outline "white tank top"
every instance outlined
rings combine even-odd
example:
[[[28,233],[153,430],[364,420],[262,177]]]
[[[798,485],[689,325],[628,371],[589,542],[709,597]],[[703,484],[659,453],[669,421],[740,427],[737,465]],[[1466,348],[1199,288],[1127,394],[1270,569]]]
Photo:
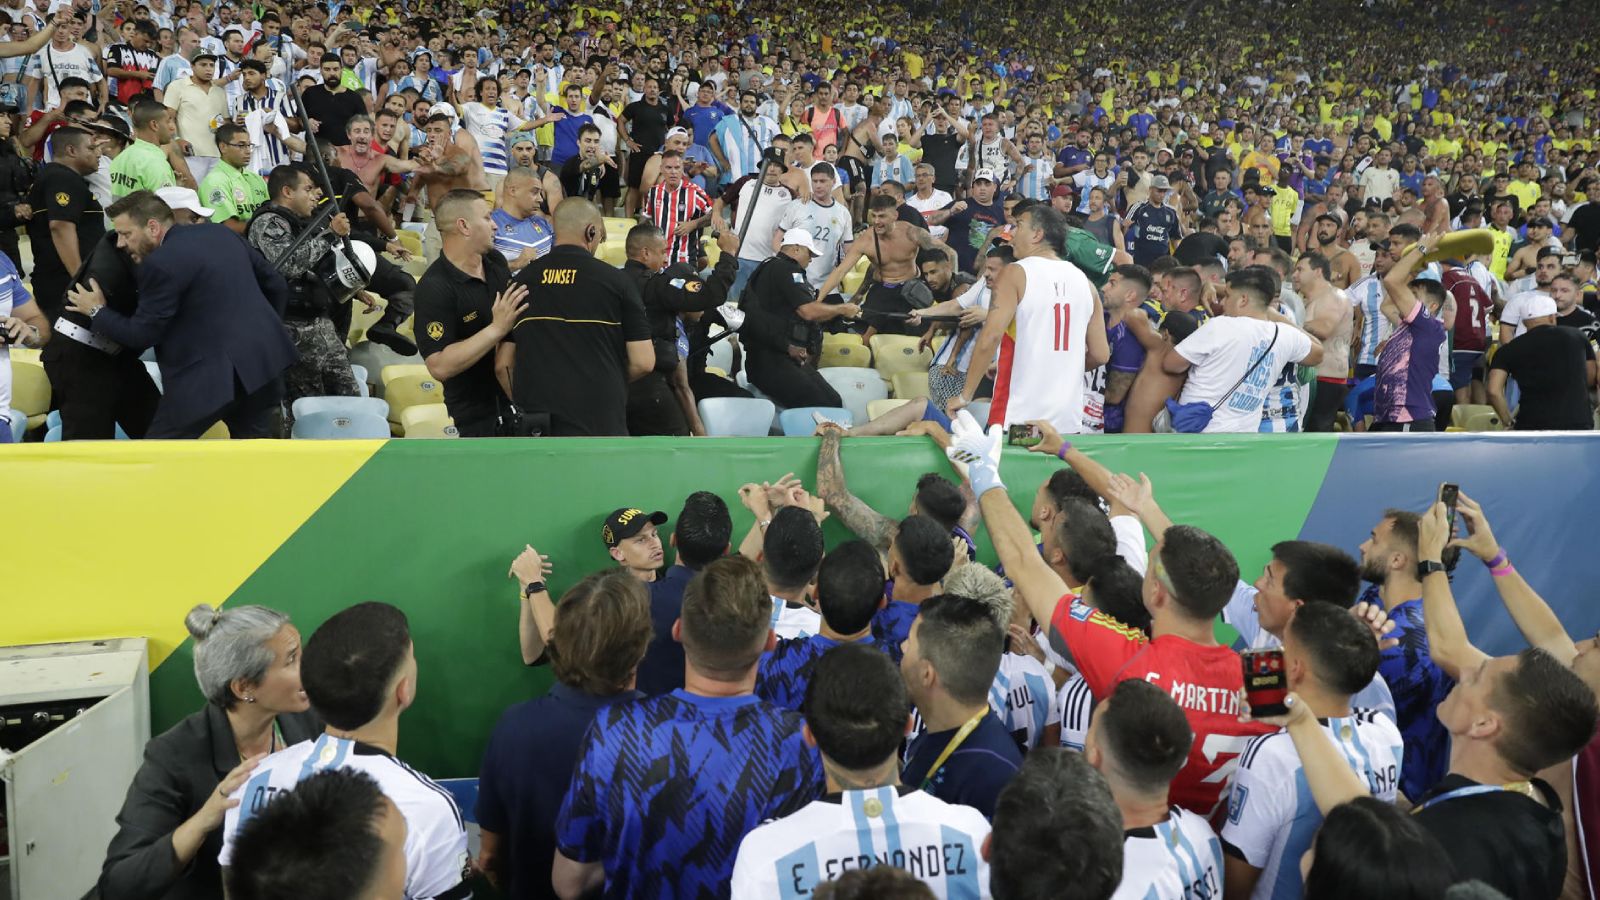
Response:
[[[1093,313],[1092,287],[1084,274],[1069,261],[1029,256],[1013,264],[1023,269],[1027,281],[1012,324],[1002,338],[999,367],[990,417],[991,423],[1010,425],[1036,419],[1048,420],[1061,434],[1079,434],[1082,424],[1086,335]]]

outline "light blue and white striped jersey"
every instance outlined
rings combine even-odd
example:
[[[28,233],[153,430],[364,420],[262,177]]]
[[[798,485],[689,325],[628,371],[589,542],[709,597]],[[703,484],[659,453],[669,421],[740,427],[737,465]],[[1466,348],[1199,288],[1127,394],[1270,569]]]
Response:
[[[963,310],[978,307],[989,309],[991,294],[984,279],[979,279],[956,298],[959,305]],[[955,350],[957,332],[952,334],[939,348],[930,365],[930,370],[947,364]],[[962,345],[960,357],[955,361],[957,370],[964,373],[968,370],[974,348],[977,342],[974,336]]]
[[[1028,199],[1042,201],[1048,199],[1055,162],[1051,157],[1036,158],[1024,156],[1020,169],[1016,191]]]
[[[1235,651],[1282,648],[1280,638],[1261,628],[1254,604],[1257,592],[1255,587],[1242,581],[1237,582],[1233,595],[1221,614],[1223,621],[1235,629],[1239,636],[1232,646]],[[1352,708],[1363,710],[1373,710],[1383,714],[1392,722],[1398,722],[1392,691],[1381,673],[1377,673],[1370,684],[1350,698]]]
[[[152,82],[152,87],[157,90],[165,91],[172,81],[189,76],[192,72],[192,63],[180,54],[173,54],[163,58],[159,63]]]
[[[806,606],[792,607],[782,598],[772,597],[773,609],[770,622],[770,626],[779,638],[790,639],[807,637],[821,633],[821,618],[819,613]]]
[[[1300,384],[1297,377],[1298,363],[1287,363],[1265,396],[1259,433],[1298,433],[1301,429],[1301,422],[1309,386]]]
[[[1218,838],[1206,820],[1193,812],[1173,806],[1164,822],[1125,831],[1123,877],[1111,900],[1221,900],[1224,862]]]
[[[1074,673],[1061,687],[1058,697],[1058,714],[1061,725],[1060,746],[1082,753],[1086,745],[1086,736],[1095,702],[1087,683],[1081,675]]]
[[[904,870],[928,886],[937,897],[953,900],[978,900],[989,897],[989,870],[979,851],[991,828],[981,813],[970,807],[952,804],[907,786],[848,791],[816,800],[789,816],[765,823],[745,836],[740,844],[731,880],[731,896],[738,898],[809,898],[819,884],[832,881],[851,870],[886,865]]]
[[[0,253],[0,318],[15,316],[17,310],[33,301],[31,295],[14,265],[7,255]],[[0,427],[7,427],[12,387],[12,368],[9,344],[0,343]]]
[[[491,108],[477,101],[462,105],[462,124],[477,141],[481,152],[485,173],[489,175],[504,175],[508,170],[508,152],[506,140],[507,133],[523,124],[523,119],[500,107]]]
[[[1230,795],[1227,818],[1220,833],[1230,852],[1262,872],[1251,895],[1254,900],[1301,897],[1303,887],[1299,861],[1309,848],[1322,821],[1294,745],[1286,730],[1252,739],[1239,758]],[[1372,710],[1361,710],[1348,717],[1323,719],[1323,726],[1348,764],[1363,778],[1375,798],[1390,803],[1395,802],[1401,771],[1403,748],[1401,735],[1394,722]]]
[[[779,128],[773,120],[759,114],[750,118],[737,114],[723,117],[714,128],[714,133],[721,149],[728,162],[727,170],[720,175],[719,182],[724,186],[741,177],[755,173],[759,165],[762,149],[771,145],[773,139],[779,132]]]
[[[1352,302],[1361,312],[1363,316],[1358,364],[1367,365],[1377,365],[1377,347],[1393,332],[1393,327],[1380,311],[1380,305],[1383,298],[1380,278],[1374,273],[1359,280],[1347,290]]]
[[[324,769],[352,769],[368,774],[402,814],[408,827],[404,845],[407,872],[405,898],[432,898],[454,893],[470,873],[467,838],[461,814],[449,792],[424,775],[379,748],[325,734],[314,739],[303,741],[265,757],[254,769],[249,779],[230,796],[240,804],[227,811],[222,828],[223,843],[218,862],[228,868],[239,829],[278,795],[292,789],[304,779]]]
[[[1060,722],[1053,683],[1042,663],[1028,655],[1007,652],[1003,655],[989,694],[989,703],[1001,722],[1012,734],[1024,754],[1038,745],[1043,731],[1049,726]]]
[[[870,179],[870,187],[875,189],[886,181],[893,180],[905,185],[912,184],[914,177],[914,164],[907,156],[897,156],[891,160],[880,155],[873,164]]]
[[[1102,176],[1096,175],[1092,169],[1084,169],[1072,177],[1079,192],[1079,199],[1077,211],[1085,214],[1089,213],[1090,199],[1089,195],[1092,188],[1102,187],[1106,192],[1108,203],[1111,201],[1113,189],[1116,182],[1116,168],[1108,168],[1106,175]]]
[[[909,98],[899,98],[891,95],[887,101],[889,105],[887,114],[884,119],[891,129],[900,118],[904,117],[916,119],[913,103]]]

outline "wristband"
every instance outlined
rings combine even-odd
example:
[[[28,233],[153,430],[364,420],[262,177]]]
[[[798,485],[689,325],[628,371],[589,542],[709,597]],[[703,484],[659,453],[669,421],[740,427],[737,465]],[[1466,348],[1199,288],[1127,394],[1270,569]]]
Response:
[[[1502,566],[1491,568],[1490,571],[1491,576],[1497,578],[1508,576],[1515,572],[1514,566],[1506,561]]]
[[[1485,562],[1484,565],[1492,570],[1504,566],[1507,562],[1507,554],[1503,548],[1497,548],[1497,552],[1495,556]]]
[[[1071,450],[1073,445],[1070,441],[1064,441],[1062,445],[1058,450],[1056,454],[1061,461],[1065,462],[1065,454]]]

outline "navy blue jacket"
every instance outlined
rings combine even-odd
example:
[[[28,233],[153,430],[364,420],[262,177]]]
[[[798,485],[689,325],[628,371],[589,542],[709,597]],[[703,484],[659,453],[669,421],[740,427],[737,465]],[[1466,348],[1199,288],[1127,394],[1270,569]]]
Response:
[[[155,420],[173,426],[190,425],[218,412],[235,399],[235,379],[250,394],[268,385],[297,359],[298,353],[281,318],[288,299],[287,283],[259,252],[224,225],[206,223],[172,227],[161,245],[138,265],[139,305],[131,317],[105,307],[92,320],[93,331],[136,353],[154,346],[162,375],[163,395]]]

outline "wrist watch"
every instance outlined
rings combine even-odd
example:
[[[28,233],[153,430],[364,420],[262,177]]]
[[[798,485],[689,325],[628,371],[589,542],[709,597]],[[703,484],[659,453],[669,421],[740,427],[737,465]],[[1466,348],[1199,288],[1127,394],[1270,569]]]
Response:
[[[1420,561],[1417,567],[1417,576],[1420,581],[1432,574],[1445,572],[1446,568],[1441,561],[1434,560]]]
[[[91,319],[98,315],[105,307],[105,303],[92,308],[87,315]]]
[[[546,592],[546,586],[544,582],[540,581],[536,581],[528,584],[524,587],[523,594],[524,598],[530,598],[536,594]]]

